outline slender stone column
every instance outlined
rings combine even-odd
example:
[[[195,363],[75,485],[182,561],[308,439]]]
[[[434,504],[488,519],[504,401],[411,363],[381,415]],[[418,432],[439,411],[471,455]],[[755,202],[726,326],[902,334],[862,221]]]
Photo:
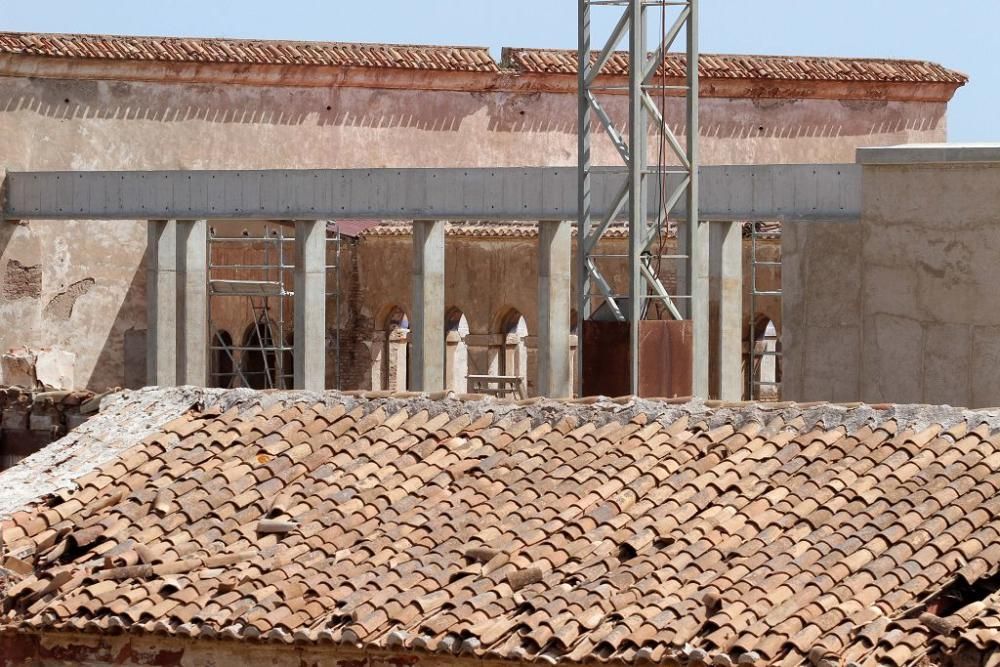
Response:
[[[413,311],[411,320],[413,357],[411,387],[415,391],[443,391],[445,386],[444,362],[445,352],[445,304],[444,299],[445,221],[413,221],[413,269],[412,273]]]
[[[153,386],[175,386],[177,382],[176,334],[177,282],[177,225],[175,221],[161,220],[148,220],[147,225],[147,246],[146,253],[147,275],[147,384]]]
[[[191,221],[177,221],[177,335],[177,383],[183,385],[206,386],[208,378],[208,262],[207,232],[208,224],[206,220]]]
[[[718,398],[725,401],[740,401],[743,395],[742,366],[742,235],[741,224],[736,222],[713,222],[711,232],[711,269],[712,299],[718,302],[718,331],[715,367],[718,373]]]
[[[570,221],[540,221],[539,226],[538,265],[538,301],[539,313],[538,352],[538,395],[556,398],[567,398],[573,395],[572,378],[570,370],[570,346],[572,226]]]
[[[294,388],[321,392],[325,387],[326,344],[325,325],[326,293],[326,221],[299,221],[295,225],[295,256],[294,331]]]

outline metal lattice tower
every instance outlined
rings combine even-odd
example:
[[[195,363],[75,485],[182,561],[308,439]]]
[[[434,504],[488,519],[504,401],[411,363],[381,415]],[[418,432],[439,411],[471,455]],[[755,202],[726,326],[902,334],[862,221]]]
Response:
[[[693,395],[707,398],[709,386],[709,227],[698,217],[698,55],[698,0],[579,0],[578,100],[579,146],[578,294],[580,320],[591,319],[595,299],[602,299],[617,320],[629,322],[630,391],[638,395],[639,371],[639,324],[651,302],[659,301],[672,318],[693,320]],[[628,176],[607,216],[595,223],[591,216],[591,122],[596,116],[627,168]],[[602,271],[598,241],[623,211],[628,211],[628,294],[614,294]],[[602,94],[614,89],[598,80],[627,34],[628,46],[628,134],[621,133],[602,103]],[[686,44],[686,77],[683,85],[669,85],[657,75],[665,55],[683,33]],[[592,53],[591,10],[598,7],[622,8],[623,12],[602,50]],[[654,255],[650,248],[661,238],[668,220],[679,221],[680,253],[670,256]],[[672,100],[684,96],[686,137],[683,144],[669,124],[664,108],[668,94]],[[683,260],[674,295],[667,292],[659,276],[660,259]],[[661,146],[670,157],[650,167],[649,143],[651,127],[655,128]],[[660,19],[660,43],[651,53],[647,48],[648,22],[654,16]],[[583,369],[583,338],[578,346],[578,368]],[[686,204],[683,219],[675,215],[682,201]]]

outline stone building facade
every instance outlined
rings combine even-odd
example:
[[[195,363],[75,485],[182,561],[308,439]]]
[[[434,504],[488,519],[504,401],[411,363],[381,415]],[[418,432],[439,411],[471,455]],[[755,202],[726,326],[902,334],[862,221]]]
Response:
[[[434,47],[0,33],[0,167],[11,171],[499,166],[574,166],[576,159],[576,82],[572,52],[507,49],[499,62],[482,48]],[[856,147],[945,140],[947,104],[966,77],[927,62],[706,55],[702,62],[701,156],[709,164],[851,162]],[[141,223],[88,221],[0,223],[0,319],[0,348],[59,349],[75,355],[74,385],[94,389],[143,383],[144,363],[146,230]],[[465,318],[457,317],[454,354],[471,369],[515,366],[531,380],[531,338],[535,316],[533,230],[450,234],[448,251],[449,301]],[[370,233],[343,244],[340,311],[331,317],[331,328],[340,329],[342,386],[398,388],[405,367],[401,320],[409,301],[409,246],[405,233]],[[595,164],[614,164],[618,158],[611,143],[599,137],[594,146]],[[607,104],[610,116],[624,123],[627,101],[620,95]],[[667,99],[666,118],[682,119],[680,99]],[[683,69],[673,55],[664,63],[664,77],[675,77]],[[613,83],[623,64],[617,56],[608,79]],[[244,323],[232,323],[234,341],[245,333]]]

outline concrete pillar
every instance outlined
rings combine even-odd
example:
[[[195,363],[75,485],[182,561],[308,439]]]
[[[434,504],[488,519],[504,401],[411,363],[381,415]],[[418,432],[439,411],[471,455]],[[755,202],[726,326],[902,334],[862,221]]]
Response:
[[[295,222],[295,243],[294,344],[294,388],[321,392],[325,387],[326,339],[325,329],[326,313],[326,221],[304,221],[300,220]]]
[[[539,226],[538,265],[538,306],[539,310],[538,353],[538,395],[556,398],[565,398],[573,396],[569,343],[572,289],[571,283],[572,239],[572,223],[568,221],[540,221]]]
[[[176,316],[177,312],[177,221],[151,220],[147,222],[147,245],[146,254],[147,276],[147,364],[146,383],[153,386],[175,386],[177,382]]]
[[[192,221],[177,221],[177,316],[177,383],[183,385],[206,386],[208,379],[208,257],[207,236],[208,224],[206,220]]]
[[[717,373],[718,398],[727,401],[740,401],[743,395],[742,362],[742,224],[735,222],[712,222],[711,227],[711,299],[718,304],[717,330],[714,368]]]
[[[445,297],[444,272],[445,250],[445,221],[413,221],[413,267],[412,274],[413,306],[411,318],[413,362],[411,368],[411,389],[415,391],[442,391],[445,387],[444,365],[445,361]]]
[[[706,221],[698,221],[687,240],[688,244],[690,285],[691,294],[692,344],[693,348],[692,393],[694,397],[709,398],[710,310],[710,223]]]

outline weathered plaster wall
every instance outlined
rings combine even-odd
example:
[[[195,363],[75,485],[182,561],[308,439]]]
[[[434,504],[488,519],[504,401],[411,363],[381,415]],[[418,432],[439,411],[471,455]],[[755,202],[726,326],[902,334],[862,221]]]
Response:
[[[575,161],[576,96],[567,93],[496,90],[486,92],[394,90],[364,88],[220,85],[0,77],[0,165],[11,170],[84,169],[282,168],[342,167],[572,165]],[[126,354],[125,340],[141,343],[135,334],[145,328],[144,226],[125,222],[37,222],[25,226],[0,224],[0,273],[15,265],[41,267],[38,291],[12,297],[0,292],[0,318],[14,325],[0,328],[0,350],[16,346],[65,348],[77,354],[76,381],[95,390],[124,383],[126,357],[138,364],[137,353]],[[848,162],[856,146],[942,140],[945,134],[945,102],[706,98],[702,106],[702,156],[707,163]],[[619,158],[604,138],[595,142],[594,163],[614,164]],[[624,119],[625,98],[608,100],[611,115]],[[668,116],[682,117],[677,100],[671,100]],[[408,265],[408,251],[390,265]]]
[[[964,164],[865,166],[861,225],[788,225],[784,239],[784,319],[798,325],[784,329],[786,399],[948,404],[971,407],[1000,406],[1000,266],[1000,164]]]

